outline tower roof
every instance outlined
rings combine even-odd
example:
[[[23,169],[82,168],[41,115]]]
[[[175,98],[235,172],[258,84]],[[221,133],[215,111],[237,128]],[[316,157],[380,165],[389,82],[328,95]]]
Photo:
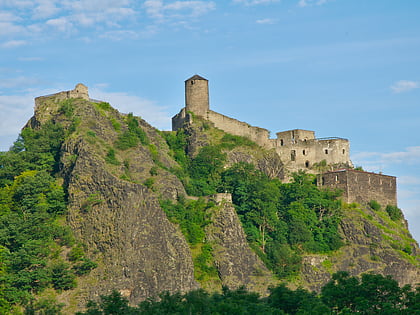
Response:
[[[208,80],[196,74],[195,75],[186,80],[186,81],[193,80],[203,80],[208,81]]]

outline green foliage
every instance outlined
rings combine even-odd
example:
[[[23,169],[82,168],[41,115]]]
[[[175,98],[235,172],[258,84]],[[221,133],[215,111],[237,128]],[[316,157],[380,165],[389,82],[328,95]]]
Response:
[[[51,282],[54,288],[55,289],[60,291],[63,290],[68,290],[73,288],[76,287],[76,282],[74,273],[69,269],[70,265],[64,262],[59,261],[61,262],[54,263],[51,267]]]
[[[187,136],[184,131],[183,129],[179,129],[176,133],[174,132],[164,132],[163,135],[171,151],[174,158],[182,168],[187,168],[188,162],[188,158],[186,153],[187,143]]]
[[[391,205],[387,205],[385,209],[392,221],[398,221],[402,219],[403,217],[402,211],[397,206]]]
[[[29,128],[24,129],[9,151],[0,153],[0,187],[13,182],[14,177],[20,175],[23,171],[32,170],[43,170],[54,173],[58,171],[59,156],[59,151],[64,138],[64,131],[61,125],[48,122],[41,126],[41,128],[36,130]]]
[[[148,146],[150,154],[151,154],[152,159],[154,162],[158,162],[159,158],[159,153],[157,147],[153,144],[149,144]]]
[[[81,276],[89,274],[91,270],[92,270],[97,267],[97,263],[90,260],[86,258],[83,258],[79,260],[72,268],[77,276]]]
[[[113,118],[110,120],[113,127],[115,131],[120,131],[121,129],[121,124],[114,118]]]
[[[115,144],[116,148],[121,150],[125,150],[136,146],[140,143],[144,145],[149,145],[149,140],[146,133],[139,125],[137,118],[134,117],[132,113],[128,114],[126,121],[127,121],[128,129],[119,136]]]
[[[191,179],[189,184],[186,188],[188,193],[195,196],[202,196],[215,194],[217,188],[220,184],[220,174],[222,173],[224,164],[226,160],[226,154],[221,152],[220,147],[210,146],[206,146],[201,149],[195,158],[191,160],[188,166],[188,172]]]
[[[110,111],[112,108],[110,104],[106,102],[99,102],[101,103],[97,103],[97,107],[105,111]]]
[[[201,253],[194,258],[194,268],[196,279],[200,281],[207,278],[218,277],[218,270],[214,265],[212,251],[213,253],[213,249],[211,245],[207,243],[203,243],[201,247]]]
[[[398,282],[394,280],[389,276],[385,277],[381,275],[371,274],[362,274],[361,282],[357,277],[351,277],[348,273],[342,271],[333,275],[332,280],[323,287],[321,292],[324,303],[339,313],[346,311],[347,313],[372,314],[417,314],[410,311],[412,298],[420,293],[418,288],[416,292],[412,291],[410,286],[399,287]]]
[[[59,112],[68,118],[70,118],[73,116],[74,112],[74,100],[72,99],[68,99],[61,101],[59,104]]]
[[[73,243],[73,238],[68,228],[58,224],[57,220],[66,212],[66,202],[63,188],[57,184],[54,178],[46,171],[29,170],[18,175],[10,185],[0,188],[0,286],[3,292],[0,296],[0,310],[5,304],[9,308],[15,304],[24,304],[31,300],[31,294],[40,292],[47,287],[52,287],[58,290],[66,290],[75,287],[75,273],[66,262],[60,261],[51,263],[51,259],[55,256],[57,246],[65,245],[69,246]],[[46,306],[38,303],[28,305],[27,310],[42,309],[48,309]],[[72,259],[77,260],[81,254],[75,249],[70,251]]]
[[[299,252],[303,249],[309,252],[326,252],[337,249],[342,245],[341,239],[338,232],[338,224],[340,220],[340,202],[336,199],[338,193],[317,189],[313,176],[303,173],[294,174],[294,179],[292,183],[283,184],[277,180],[273,180],[247,163],[239,163],[221,173],[221,185],[218,191],[227,191],[232,193],[233,202],[241,219],[249,240],[254,247],[259,255],[272,270],[282,277],[298,272],[301,260]]]
[[[42,299],[35,300],[31,300],[29,304],[25,307],[25,311],[24,314],[27,315],[33,315],[37,314],[42,315],[58,315],[62,314],[61,309],[66,305],[62,303],[56,303],[58,302],[51,298],[40,298]]]
[[[90,130],[88,130],[86,134],[87,134],[88,137],[95,138],[96,137],[96,133],[94,131]]]
[[[155,182],[155,179],[153,178],[149,178],[145,180],[143,184],[150,189],[152,189],[153,186]]]
[[[188,200],[182,197],[180,197],[177,203],[173,203],[169,200],[161,201],[161,206],[171,222],[179,224],[181,229],[187,240],[192,245],[194,245],[203,242],[205,234],[204,229],[211,221],[210,220],[211,215],[209,210],[215,205],[211,202],[207,203],[204,199],[194,200]]]
[[[116,165],[120,165],[121,164],[118,160],[115,155],[115,150],[111,148],[110,148],[107,153],[105,159],[106,162],[110,164]]]
[[[347,314],[382,314],[386,315],[401,314],[420,314],[420,286],[415,291],[409,286],[399,287],[397,282],[391,278],[373,274],[363,274],[361,280],[355,277],[351,277],[345,272],[338,272],[332,276],[332,280],[322,288],[320,296],[303,289],[291,290],[283,284],[270,289],[269,297],[262,298],[256,293],[248,292],[244,289],[230,290],[224,286],[222,293],[209,293],[201,289],[188,292],[184,294],[163,292],[156,298],[150,298],[143,302],[137,307],[129,307],[127,299],[123,297],[116,290],[107,296],[101,296],[99,302],[89,301],[85,312],[80,312],[76,315],[135,314],[143,315],[168,314],[200,314],[204,315],[217,314],[245,314],[310,315]]]
[[[256,143],[243,136],[238,136],[227,133],[225,133],[222,138],[221,141],[221,147],[223,148],[232,149],[235,147],[240,146],[257,147]]]
[[[370,208],[376,211],[379,211],[381,209],[381,205],[375,200],[371,200],[368,204]]]

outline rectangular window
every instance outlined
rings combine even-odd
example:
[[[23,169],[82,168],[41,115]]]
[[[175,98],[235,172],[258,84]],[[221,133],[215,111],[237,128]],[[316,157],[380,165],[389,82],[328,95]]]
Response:
[[[296,151],[295,150],[291,150],[291,161],[295,161],[296,159]]]

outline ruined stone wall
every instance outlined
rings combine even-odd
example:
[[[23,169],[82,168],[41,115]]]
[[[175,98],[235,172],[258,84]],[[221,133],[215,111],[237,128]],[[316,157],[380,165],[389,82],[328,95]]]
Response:
[[[213,111],[209,110],[205,118],[214,124],[218,128],[226,132],[234,135],[247,137],[249,139],[264,147],[271,147],[271,143],[269,141],[269,131],[266,129],[252,126],[248,124]]]
[[[271,140],[276,151],[289,170],[292,172],[302,169],[309,169],[313,167],[315,163],[319,163],[324,160],[329,164],[332,164],[352,166],[349,155],[350,149],[349,140],[340,138],[322,139],[296,140],[287,142],[284,138],[272,139]]]
[[[362,204],[367,204],[370,200],[375,200],[383,206],[390,205],[397,205],[396,181],[396,177],[391,176],[354,170],[346,170],[348,169],[331,172],[328,172],[322,175],[322,186],[327,187],[343,189],[343,200],[348,203],[356,202]]]
[[[76,85],[75,89],[68,91],[64,91],[54,94],[43,96],[42,96],[35,98],[35,107],[39,106],[40,104],[45,103],[45,101],[49,99],[50,100],[59,101],[71,98],[81,98],[87,100],[89,100],[88,87],[80,83]]]

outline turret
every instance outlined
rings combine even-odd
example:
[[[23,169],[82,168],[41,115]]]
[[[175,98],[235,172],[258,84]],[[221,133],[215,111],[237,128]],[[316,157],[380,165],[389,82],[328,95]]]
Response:
[[[194,76],[190,78],[185,81],[185,107],[187,112],[190,111],[196,115],[200,116],[205,117],[207,112],[209,109],[209,101],[208,80],[198,75],[194,75]]]

